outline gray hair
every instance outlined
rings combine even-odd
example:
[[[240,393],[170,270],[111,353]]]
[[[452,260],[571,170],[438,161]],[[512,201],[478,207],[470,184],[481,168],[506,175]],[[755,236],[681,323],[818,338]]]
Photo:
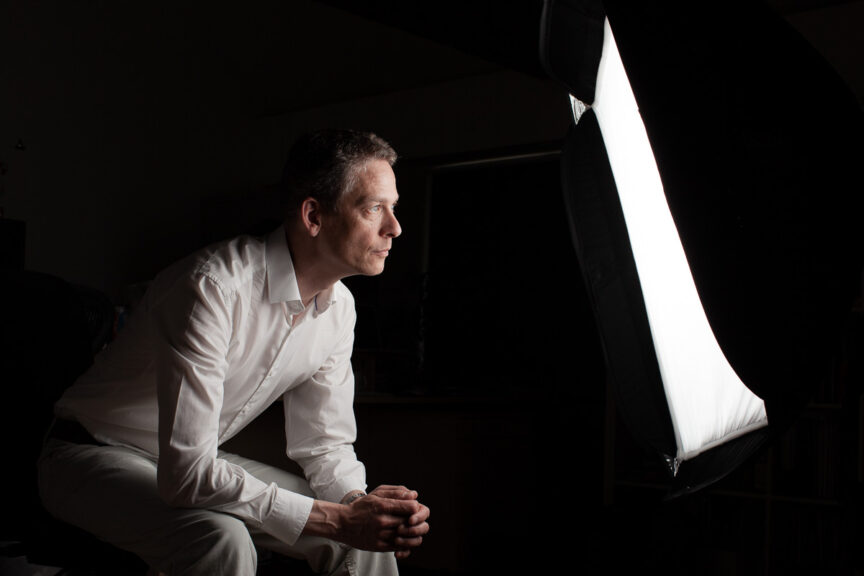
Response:
[[[398,155],[387,142],[373,133],[350,130],[327,129],[303,134],[292,146],[283,170],[282,185],[282,196],[284,208],[289,215],[296,212],[306,198],[315,198],[326,212],[336,212],[340,197],[354,187],[367,162],[371,160],[383,160],[393,167]]]

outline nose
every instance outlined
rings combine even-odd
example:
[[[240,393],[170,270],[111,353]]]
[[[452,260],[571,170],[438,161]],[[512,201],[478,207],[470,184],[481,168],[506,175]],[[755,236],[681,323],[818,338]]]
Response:
[[[401,234],[402,230],[397,218],[392,210],[388,210],[387,213],[386,220],[383,224],[382,229],[382,234],[389,238],[396,238]]]

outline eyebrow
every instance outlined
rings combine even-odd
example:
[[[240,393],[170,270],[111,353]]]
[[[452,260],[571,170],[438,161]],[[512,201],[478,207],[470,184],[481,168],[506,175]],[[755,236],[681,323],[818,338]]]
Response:
[[[358,206],[367,204],[378,203],[387,204],[390,199],[378,196],[366,196],[358,199],[356,204]],[[396,198],[393,202],[394,205],[398,203],[399,199],[398,193]]]

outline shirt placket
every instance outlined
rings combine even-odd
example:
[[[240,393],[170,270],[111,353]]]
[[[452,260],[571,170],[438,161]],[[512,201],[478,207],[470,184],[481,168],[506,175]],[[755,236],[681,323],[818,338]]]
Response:
[[[279,376],[284,363],[282,359],[289,347],[289,343],[295,330],[302,323],[306,312],[302,310],[293,314],[283,302],[282,306],[285,317],[285,331],[278,349],[265,375],[247,401],[240,410],[227,428],[223,436],[229,438],[248,423],[247,415],[263,402],[269,402],[275,382],[279,382]]]

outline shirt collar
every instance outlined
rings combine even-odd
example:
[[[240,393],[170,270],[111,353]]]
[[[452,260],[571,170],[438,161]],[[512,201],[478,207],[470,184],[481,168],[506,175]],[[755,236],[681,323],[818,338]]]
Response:
[[[272,303],[284,302],[289,311],[293,314],[299,313],[305,309],[301,299],[295,271],[284,228],[280,226],[269,234],[266,240],[265,256],[267,271],[268,299]],[[316,315],[325,311],[336,301],[334,286],[331,286],[316,296],[311,307]]]

